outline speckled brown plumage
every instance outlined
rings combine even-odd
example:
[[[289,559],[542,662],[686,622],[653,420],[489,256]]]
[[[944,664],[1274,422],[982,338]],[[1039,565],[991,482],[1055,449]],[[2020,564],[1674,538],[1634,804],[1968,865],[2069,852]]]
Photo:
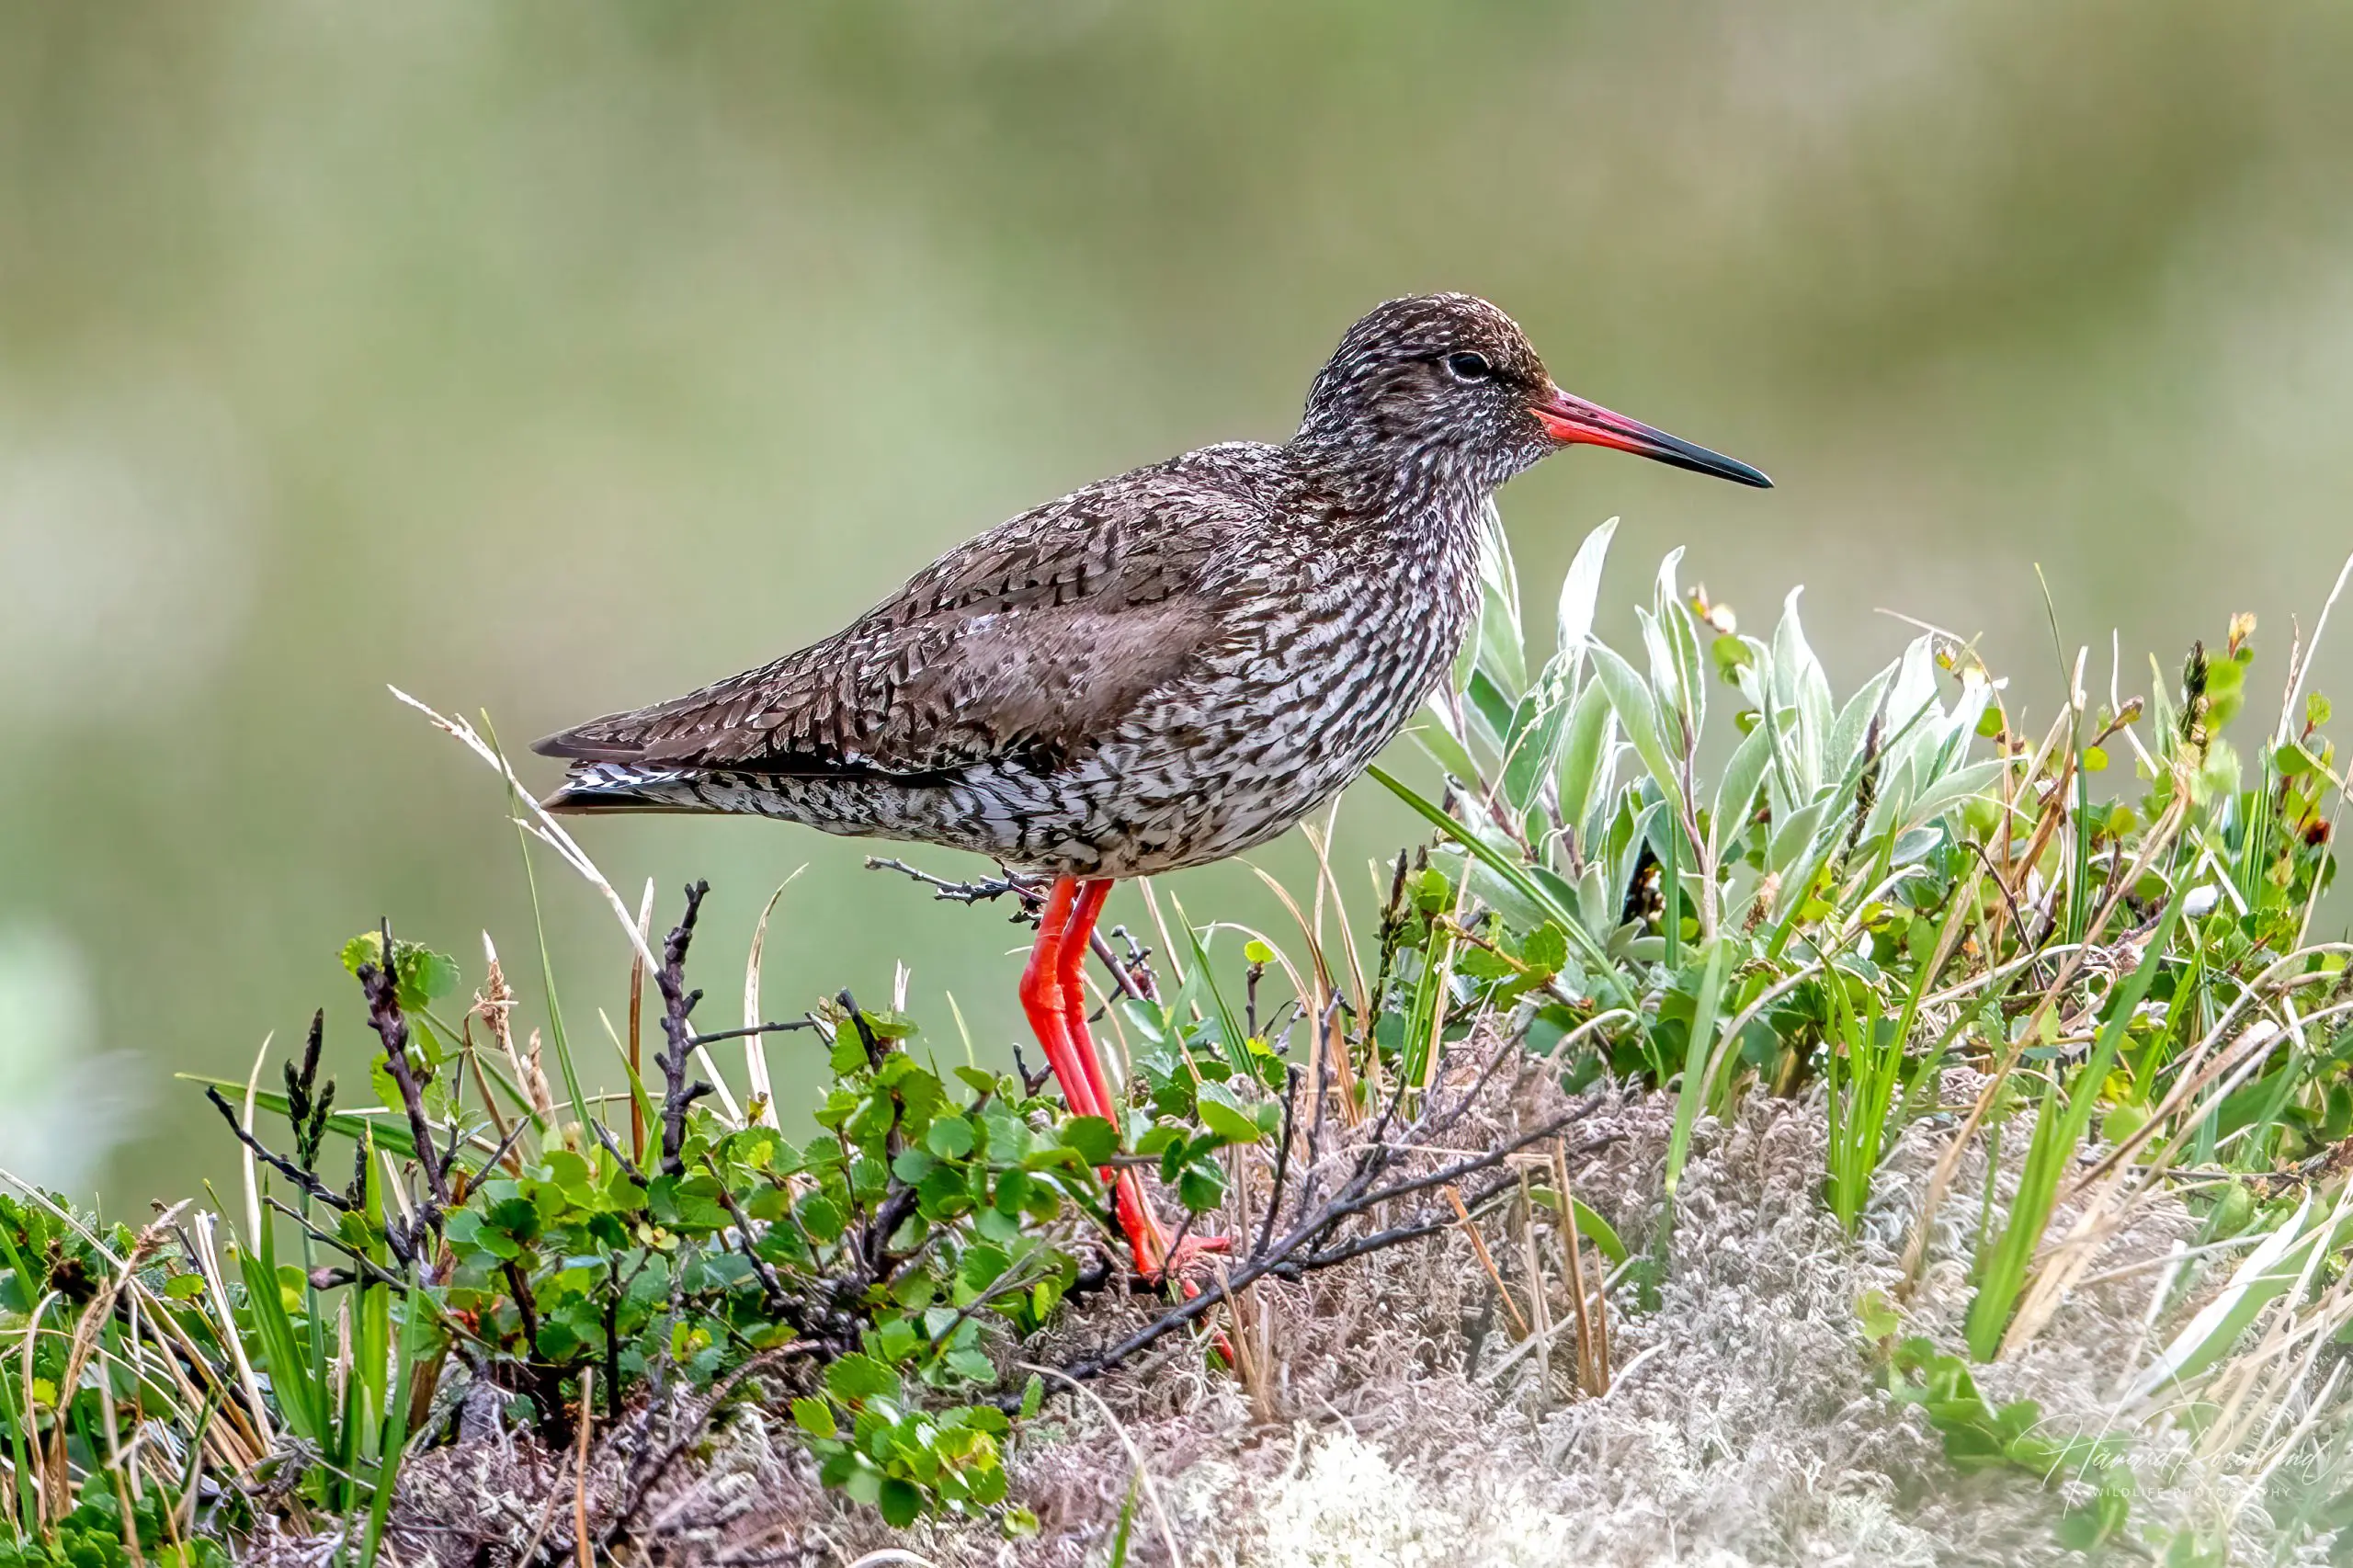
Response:
[[[1393,300],[1356,324],[1314,382],[1300,430],[1288,443],[1216,445],[1091,485],[1007,521],[948,553],[844,631],[766,665],[665,703],[595,720],[538,743],[538,751],[574,761],[552,809],[734,812],[773,816],[842,834],[920,841],[978,852],[1017,868],[1093,879],[1146,874],[1221,858],[1279,835],[1358,775],[1435,687],[1460,646],[1473,610],[1484,508],[1495,488],[1565,443],[1586,440],[1757,484],[1763,475],[1560,393],[1517,325],[1493,306],[1465,295]]]

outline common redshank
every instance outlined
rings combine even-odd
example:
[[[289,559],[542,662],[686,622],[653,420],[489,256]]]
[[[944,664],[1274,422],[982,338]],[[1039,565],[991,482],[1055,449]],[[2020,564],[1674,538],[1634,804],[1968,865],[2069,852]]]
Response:
[[[1484,502],[1498,486],[1565,445],[1600,445],[1761,488],[1763,472],[1560,391],[1516,323],[1484,300],[1449,293],[1391,300],[1355,323],[1311,386],[1302,422],[1289,442],[1218,444],[1097,483],[1010,519],[949,551],[845,630],[769,664],[661,704],[596,719],[538,742],[536,751],[574,761],[551,810],[758,814],[848,835],[909,840],[980,853],[1014,870],[1051,878],[1019,997],[1071,1110],[1122,1122],[1117,1095],[1089,1034],[1081,969],[1112,882],[1218,860],[1281,835],[1359,775],[1449,669],[1474,616]],[[1176,1262],[1135,1171],[1114,1179],[1116,1209],[1141,1272],[1156,1279]]]

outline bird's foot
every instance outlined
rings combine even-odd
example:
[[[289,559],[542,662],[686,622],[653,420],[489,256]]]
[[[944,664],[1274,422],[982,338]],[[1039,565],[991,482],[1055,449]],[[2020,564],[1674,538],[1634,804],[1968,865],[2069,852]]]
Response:
[[[1206,1271],[1205,1256],[1229,1251],[1230,1238],[1185,1236],[1173,1241],[1153,1210],[1135,1169],[1119,1171],[1114,1186],[1115,1207],[1120,1227],[1130,1242],[1138,1276],[1155,1286],[1174,1278],[1188,1297],[1198,1292],[1192,1277]]]
[[[1196,1292],[1195,1279],[1209,1273],[1208,1256],[1229,1254],[1231,1238],[1221,1236],[1199,1237],[1187,1235],[1176,1241],[1157,1265],[1148,1261],[1139,1247],[1137,1260],[1138,1273],[1149,1283],[1159,1285],[1174,1278],[1188,1297]]]

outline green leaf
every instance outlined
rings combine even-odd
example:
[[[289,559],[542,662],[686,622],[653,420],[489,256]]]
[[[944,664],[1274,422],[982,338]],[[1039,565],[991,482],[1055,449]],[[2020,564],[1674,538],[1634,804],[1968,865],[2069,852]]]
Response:
[[[1592,530],[1582,541],[1563,581],[1556,611],[1556,646],[1559,653],[1572,660],[1569,674],[1572,686],[1591,637],[1599,589],[1606,563],[1607,553],[1620,519],[1612,517]]]
[[[1613,1267],[1624,1265],[1629,1256],[1628,1249],[1614,1229],[1604,1218],[1574,1197],[1571,1201],[1574,1222],[1578,1232],[1594,1244]]]
[[[944,1160],[960,1160],[973,1151],[972,1123],[961,1116],[943,1116],[933,1121],[923,1136],[924,1146]]]
[[[886,1479],[881,1483],[876,1501],[876,1505],[885,1522],[895,1528],[904,1528],[913,1524],[922,1512],[924,1495],[912,1483],[893,1477]]]
[[[1561,746],[1556,778],[1557,794],[1563,822],[1574,832],[1581,832],[1601,785],[1616,717],[1608,695],[1598,682],[1589,682],[1579,691],[1568,722],[1565,739]]]
[[[1456,842],[1560,926],[1581,949],[1581,956],[1595,968],[1594,983],[1611,998],[1624,994],[1615,964],[1567,907],[1538,881],[1518,860],[1472,833],[1461,824],[1377,765],[1366,769],[1370,775]]]
[[[1219,1022],[1219,1038],[1226,1059],[1235,1072],[1246,1075],[1251,1070],[1246,1044],[1247,1034],[1238,1016],[1229,1007],[1217,983],[1201,932],[1187,919],[1181,903],[1171,902],[1190,948],[1194,971],[1188,979],[1204,983],[1209,990],[1211,1006]]]
[[[461,976],[454,959],[396,937],[394,943],[394,965],[397,977],[396,1000],[404,1013],[422,1013],[435,1001],[456,991]],[[344,968],[356,976],[361,964],[381,961],[381,932],[365,932],[344,944],[339,956]]]
[[[2090,1054],[2063,1095],[2057,1080],[2049,1085],[2040,1102],[2008,1221],[1986,1258],[1965,1322],[1971,1354],[1981,1362],[1994,1358],[2047,1226],[2062,1176],[2087,1129],[2100,1092],[2117,1058],[2132,1017],[2161,967],[2188,900],[2170,900],[2134,971],[2114,990],[2106,1018]]]
[[[1008,1256],[1003,1248],[991,1244],[974,1245],[965,1253],[958,1270],[959,1280],[977,1293],[984,1291],[1003,1276],[1009,1265]]]
[[[1677,772],[1662,739],[1660,712],[1651,688],[1626,660],[1605,643],[1594,644],[1596,676],[1630,742],[1674,812],[1681,809],[1682,796]]]
[[[1665,1170],[1665,1189],[1670,1202],[1677,1188],[1694,1128],[1710,1076],[1709,1067],[1726,961],[1733,939],[1721,937],[1710,945],[1694,1011],[1678,1089]]]
[[[1569,940],[1566,932],[1557,921],[1549,920],[1529,934],[1522,944],[1521,960],[1529,969],[1549,974],[1558,973],[1567,966]]]
[[[844,1404],[856,1404],[875,1399],[896,1400],[900,1393],[900,1381],[885,1363],[865,1354],[850,1354],[828,1365],[824,1379],[827,1392]]]
[[[984,1352],[968,1348],[951,1351],[943,1358],[945,1365],[958,1375],[976,1383],[994,1383],[996,1376],[995,1366]]]
[[[795,1215],[800,1225],[812,1240],[822,1245],[838,1240],[845,1231],[846,1221],[841,1210],[834,1202],[820,1194],[813,1192],[804,1197],[796,1207]]]
[[[1225,1176],[1222,1167],[1213,1161],[1202,1160],[1188,1164],[1181,1172],[1176,1184],[1180,1199],[1188,1210],[1195,1213],[1201,1213],[1216,1208],[1222,1203],[1225,1188]]]
[[[1119,1152],[1120,1140],[1117,1129],[1106,1119],[1094,1116],[1077,1116],[1065,1119],[1060,1128],[1060,1142],[1074,1151],[1087,1165],[1098,1167],[1108,1165]]]
[[[796,1424],[802,1431],[816,1438],[831,1440],[836,1437],[838,1429],[832,1407],[827,1401],[811,1396],[801,1396],[791,1401],[790,1409]]]
[[[1262,1134],[1257,1122],[1223,1085],[1211,1083],[1201,1085],[1197,1098],[1197,1108],[1203,1125],[1225,1143],[1256,1143]]]
[[[1720,865],[1729,847],[1745,828],[1771,759],[1770,734],[1767,727],[1761,723],[1740,741],[1728,762],[1718,789],[1708,826],[1709,852],[1712,865]]]

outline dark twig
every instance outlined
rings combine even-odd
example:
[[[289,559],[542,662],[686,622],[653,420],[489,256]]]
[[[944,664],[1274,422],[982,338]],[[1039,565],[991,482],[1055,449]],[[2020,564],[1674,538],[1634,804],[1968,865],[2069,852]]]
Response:
[[[836,999],[855,1030],[871,1068],[879,1068],[889,1054],[890,1045],[877,1034],[863,1010],[857,1005],[853,995],[847,988],[837,994]]]
[[[430,1121],[424,1105],[421,1083],[407,1055],[409,1029],[398,1000],[397,950],[387,916],[380,922],[380,950],[377,960],[362,962],[356,971],[369,1009],[369,1022],[382,1042],[387,1070],[399,1088],[430,1199],[429,1209],[418,1215],[418,1225],[438,1233],[440,1215],[449,1205],[446,1166],[441,1163]]]
[[[335,1250],[351,1260],[359,1278],[370,1284],[385,1285],[406,1293],[409,1289],[409,1280],[385,1269],[331,1233],[321,1230],[297,1210],[273,1196],[265,1196],[264,1203],[294,1221],[313,1241]]]
[[[1125,958],[1116,957],[1100,929],[1094,934],[1091,949],[1119,972],[1127,994],[1155,1001],[1159,999],[1157,983],[1151,962],[1153,949],[1139,943],[1125,924],[1113,926],[1108,935],[1125,945]]]
[[[866,869],[895,871],[934,890],[935,901],[957,902],[969,905],[1013,895],[1021,901],[1022,907],[1016,918],[1026,916],[1040,896],[1038,888],[1008,873],[998,877],[960,882],[938,877],[893,858],[868,857],[865,861]]]
[[[915,1210],[919,1195],[915,1187],[892,1175],[885,1196],[865,1225],[857,1250],[868,1280],[879,1279],[890,1273],[892,1264],[890,1249],[891,1237]],[[853,1028],[872,1069],[880,1069],[892,1052],[892,1041],[879,1035],[847,987],[837,994],[836,1001]],[[892,1122],[883,1138],[886,1156],[894,1160],[906,1145],[902,1125],[905,1109],[895,1089],[892,1091]]]
[[[662,1170],[665,1175],[678,1176],[685,1169],[682,1156],[687,1112],[694,1100],[715,1092],[709,1083],[688,1080],[688,1059],[695,1040],[688,1019],[703,993],[685,989],[684,968],[702,900],[710,889],[707,881],[699,880],[686,887],[686,904],[681,922],[665,939],[662,963],[654,976],[665,1006],[662,1021],[667,1048],[657,1055],[656,1064],[663,1070],[665,1084],[662,1115]]]
[[[516,1305],[524,1337],[534,1359],[541,1358],[540,1346],[540,1324],[535,1298],[515,1261],[508,1259],[502,1262],[502,1270]]]
[[[1268,1244],[1281,1205],[1292,1138],[1296,1092],[1302,1074],[1295,1065],[1286,1070],[1282,1120],[1268,1199],[1256,1240],[1250,1256],[1255,1258],[1262,1255]]]
[[[771,1310],[781,1312],[796,1304],[771,1265],[756,1253],[751,1222],[714,1163],[706,1153],[701,1161],[713,1178],[721,1203],[733,1222],[737,1233],[741,1253],[758,1278]]]
[[[589,1124],[594,1133],[632,1182],[642,1187],[647,1183],[644,1174],[620,1146],[618,1141],[608,1128],[599,1119],[592,1118]]]
[[[1495,1074],[1506,1059],[1522,1059],[1525,1054],[1521,1040],[1514,1035],[1504,1034],[1475,1080],[1450,1108],[1428,1117],[1425,1136],[1434,1138],[1449,1131],[1483,1096]]]
[[[1529,1145],[1558,1132],[1584,1114],[1585,1108],[1580,1107],[1555,1118],[1487,1153],[1465,1159],[1438,1171],[1402,1180],[1361,1195],[1343,1206],[1351,1213],[1456,1180],[1462,1176],[1495,1166]],[[1614,1134],[1580,1147],[1578,1154],[1592,1152],[1615,1141]]]
[[[1071,1378],[1081,1380],[1097,1376],[1194,1321],[1259,1278],[1272,1273],[1294,1276],[1375,1250],[1371,1238],[1359,1238],[1359,1244],[1317,1250],[1349,1220],[1381,1203],[1495,1166],[1521,1149],[1553,1136],[1585,1113],[1582,1105],[1551,1119],[1489,1152],[1383,1187],[1372,1188],[1364,1171],[1385,1165],[1382,1149],[1376,1145],[1360,1156],[1358,1175],[1330,1202],[1296,1224],[1288,1234],[1231,1273],[1105,1350],[1063,1368]],[[1423,1236],[1455,1221],[1449,1211],[1448,1217],[1424,1216],[1383,1236],[1378,1245],[1393,1245]],[[1483,1202],[1504,1189],[1497,1187],[1481,1197]]]
[[[1143,998],[1146,993],[1122,965],[1109,942],[1099,929],[1090,932],[1090,951],[1102,962],[1117,986],[1120,995],[1129,998]]]
[[[1358,1236],[1270,1270],[1278,1277],[1294,1278],[1302,1273],[1332,1267],[1368,1254],[1400,1245],[1460,1225],[1461,1221],[1450,1206],[1425,1211],[1415,1220],[1389,1229]],[[1465,1210],[1475,1218],[1491,1204],[1515,1192],[1518,1177],[1515,1173],[1496,1177],[1465,1198]]]
[[[729,1040],[798,1030],[818,1028],[815,1019],[804,1018],[797,1021],[779,1023],[765,1023],[755,1026],[696,1034],[689,1041],[690,1047],[699,1048]]]
[[[529,1118],[520,1118],[468,1180],[469,1185],[504,1162],[531,1123]]]
[[[352,1212],[355,1206],[317,1178],[310,1170],[273,1152],[244,1129],[235,1110],[216,1086],[206,1085],[206,1096],[225,1119],[235,1137],[258,1158],[289,1179],[308,1197],[340,1211]]]

